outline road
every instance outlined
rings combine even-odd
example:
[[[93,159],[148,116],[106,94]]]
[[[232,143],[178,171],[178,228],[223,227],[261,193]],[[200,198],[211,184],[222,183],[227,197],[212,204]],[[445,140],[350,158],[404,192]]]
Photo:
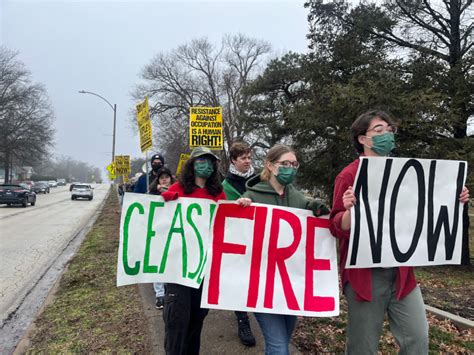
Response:
[[[25,207],[0,205],[0,328],[18,310],[27,295],[31,293],[32,289],[64,251],[70,242],[93,217],[106,196],[110,185],[98,184],[94,185],[94,197],[93,201],[83,200],[71,200],[69,186],[63,186],[51,189],[50,194],[38,194],[36,205]]]

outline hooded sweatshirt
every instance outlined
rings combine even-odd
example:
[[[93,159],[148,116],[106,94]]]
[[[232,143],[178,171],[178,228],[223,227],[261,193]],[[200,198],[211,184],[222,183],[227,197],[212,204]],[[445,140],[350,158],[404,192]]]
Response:
[[[261,181],[260,176],[257,175],[249,180],[246,185],[247,191],[241,196],[249,198],[254,202],[271,205],[312,210],[314,215],[317,216],[330,213],[328,209],[322,202],[306,198],[304,195],[291,184],[286,185],[282,196],[281,197],[267,181]]]

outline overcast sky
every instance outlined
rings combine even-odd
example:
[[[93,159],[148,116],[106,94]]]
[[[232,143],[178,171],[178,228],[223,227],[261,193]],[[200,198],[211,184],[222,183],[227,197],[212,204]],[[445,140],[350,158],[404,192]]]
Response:
[[[44,84],[54,107],[56,118],[55,155],[66,155],[102,168],[110,163],[112,146],[113,110],[96,96],[79,94],[78,90],[92,91],[103,96],[113,104],[117,104],[117,129],[115,154],[129,154],[133,157],[141,156],[138,136],[133,133],[129,123],[128,112],[137,104],[130,97],[131,90],[138,81],[138,74],[157,52],[170,50],[195,38],[205,36],[218,45],[224,34],[240,33],[270,41],[277,56],[287,51],[306,52],[307,12],[300,0],[232,1],[224,0],[203,2],[195,0],[183,1],[83,1],[0,0],[0,38],[3,45],[20,53],[18,57],[32,72],[34,81]]]

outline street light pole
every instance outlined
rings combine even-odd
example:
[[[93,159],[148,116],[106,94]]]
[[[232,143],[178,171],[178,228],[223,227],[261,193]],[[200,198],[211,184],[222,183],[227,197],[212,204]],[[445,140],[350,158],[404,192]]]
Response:
[[[104,101],[110,106],[114,113],[113,130],[113,136],[112,155],[112,163],[114,162],[115,154],[115,147],[116,127],[116,109],[117,105],[116,104],[112,105],[109,101],[100,95],[92,92],[82,90],[78,93],[85,94],[90,94],[98,97]]]
[[[115,148],[116,130],[116,104],[114,104],[113,109],[114,114],[113,131],[113,138],[112,155],[112,162],[114,162],[115,154]]]

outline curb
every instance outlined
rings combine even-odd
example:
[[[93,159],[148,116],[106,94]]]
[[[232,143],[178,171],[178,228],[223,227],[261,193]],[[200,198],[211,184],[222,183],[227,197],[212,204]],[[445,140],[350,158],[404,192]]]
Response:
[[[429,312],[435,315],[435,317],[442,320],[447,319],[451,321],[457,326],[464,329],[470,329],[474,328],[474,321],[458,316],[431,306],[425,305],[425,309]]]

